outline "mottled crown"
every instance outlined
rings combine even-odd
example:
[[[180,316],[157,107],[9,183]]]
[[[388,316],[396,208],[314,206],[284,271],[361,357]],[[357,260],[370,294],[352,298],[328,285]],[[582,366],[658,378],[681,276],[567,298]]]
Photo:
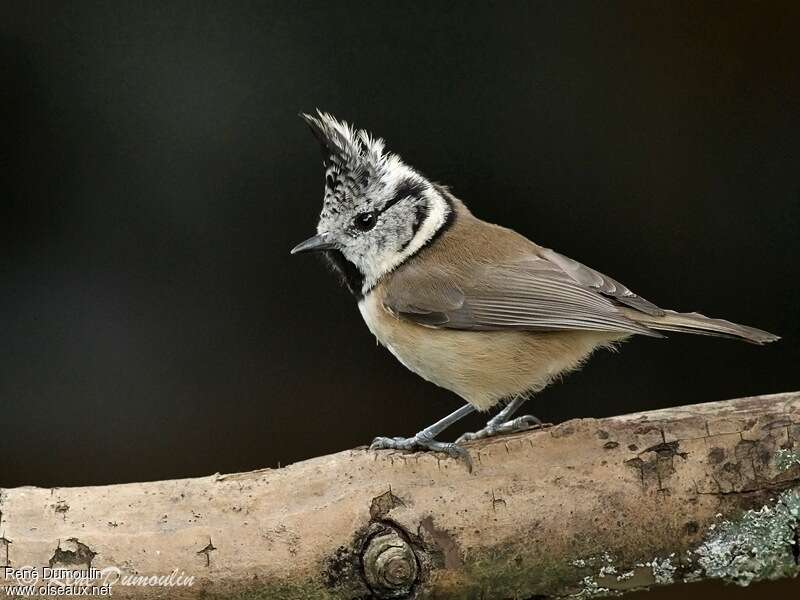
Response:
[[[335,204],[346,203],[373,187],[381,188],[385,186],[389,175],[403,164],[398,156],[385,150],[384,139],[374,137],[365,130],[355,128],[345,121],[339,121],[330,114],[317,110],[317,117],[304,113],[300,115],[320,143],[323,155],[323,164],[325,168],[326,189],[324,202],[327,207],[335,212]]]

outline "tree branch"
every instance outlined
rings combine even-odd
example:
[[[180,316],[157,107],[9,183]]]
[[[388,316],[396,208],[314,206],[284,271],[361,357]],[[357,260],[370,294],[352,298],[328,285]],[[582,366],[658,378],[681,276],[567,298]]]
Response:
[[[797,575],[799,555],[797,543],[800,518],[800,392],[667,409],[604,419],[576,419],[551,428],[468,444],[475,466],[470,474],[462,463],[439,455],[356,449],[301,462],[284,468],[201,478],[96,487],[43,489],[32,487],[0,490],[0,567],[43,566],[102,570],[116,597],[313,599],[344,598],[511,598],[587,596],[680,581],[718,577],[744,584],[754,580]],[[9,571],[0,585],[14,583],[22,574]],[[194,577],[192,585],[177,585],[179,576]]]

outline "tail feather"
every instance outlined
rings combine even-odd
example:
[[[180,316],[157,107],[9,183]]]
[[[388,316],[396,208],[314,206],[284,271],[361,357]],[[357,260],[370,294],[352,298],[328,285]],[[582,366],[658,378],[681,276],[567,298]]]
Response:
[[[731,322],[726,320],[710,318],[696,312],[688,313],[681,313],[669,310],[665,310],[663,315],[649,315],[630,309],[625,309],[626,316],[635,321],[656,330],[668,331],[737,339],[760,345],[780,340],[780,336],[755,328]]]

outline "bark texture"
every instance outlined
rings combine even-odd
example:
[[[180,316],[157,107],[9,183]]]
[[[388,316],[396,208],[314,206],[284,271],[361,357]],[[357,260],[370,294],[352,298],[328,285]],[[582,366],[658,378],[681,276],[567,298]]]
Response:
[[[551,428],[468,444],[475,467],[438,455],[355,449],[275,469],[191,479],[94,487],[45,489],[33,487],[0,490],[0,565],[113,569],[114,597],[314,599],[396,598],[478,599],[589,596],[680,581],[718,577],[739,583],[797,575],[800,513],[800,392],[666,409],[603,419],[576,419]],[[145,585],[129,576],[165,576],[177,570],[195,578],[192,586]]]

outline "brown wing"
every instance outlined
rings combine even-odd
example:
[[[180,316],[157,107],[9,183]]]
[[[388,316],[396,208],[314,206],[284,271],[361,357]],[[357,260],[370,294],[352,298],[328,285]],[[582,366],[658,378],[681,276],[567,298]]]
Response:
[[[541,248],[540,256],[559,267],[562,271],[577,283],[585,287],[596,290],[605,296],[652,316],[663,316],[665,311],[652,303],[634,293],[629,289],[612,278],[607,276],[576,261],[547,248]]]
[[[429,327],[468,330],[499,330],[510,329],[543,331],[566,330],[584,330],[635,333],[659,337],[658,333],[626,317],[618,307],[620,302],[649,314],[664,313],[659,308],[634,294],[616,281],[552,251],[540,249],[542,251],[490,265],[478,264],[453,272],[445,268],[431,269],[430,263],[421,267],[411,265],[396,274],[386,286],[383,301],[386,308],[401,317]]]

